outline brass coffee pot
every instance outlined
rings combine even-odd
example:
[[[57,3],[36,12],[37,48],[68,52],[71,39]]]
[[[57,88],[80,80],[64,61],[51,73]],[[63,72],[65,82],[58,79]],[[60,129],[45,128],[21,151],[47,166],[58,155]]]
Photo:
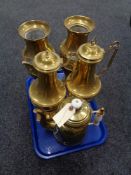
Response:
[[[74,65],[72,73],[67,77],[66,83],[68,91],[73,95],[79,98],[83,98],[89,100],[93,98],[100,92],[101,88],[101,83],[100,76],[102,75],[108,70],[112,63],[115,57],[119,47],[119,43],[120,42],[116,41],[112,44],[109,46],[108,50],[110,50],[113,52],[111,57],[107,65],[107,67],[102,70],[99,75],[96,74],[96,70],[95,70],[97,63],[101,62],[103,59],[106,52],[105,51],[105,50],[98,45],[97,45],[95,41],[93,41],[89,43],[86,43],[80,46],[77,52],[77,56],[79,60],[78,60],[76,65]]]
[[[31,20],[23,23],[19,26],[18,31],[19,35],[24,39],[25,43],[26,44],[22,54],[22,62],[26,67],[28,71],[29,74],[36,76],[36,72],[32,65],[32,60],[36,54],[42,51],[48,50],[50,51],[54,51],[53,47],[51,45],[48,41],[48,35],[49,35],[51,30],[49,24],[47,22],[38,20]]]
[[[40,121],[43,126],[49,129],[52,129],[54,126],[54,122],[52,119],[52,117],[57,109],[58,106],[66,96],[66,89],[62,81],[58,80],[57,75],[57,70],[60,68],[61,64],[61,58],[56,53],[49,51],[45,51],[38,53],[34,58],[32,64],[34,68],[37,73],[37,77],[39,78],[34,79],[30,86],[29,91],[29,95],[33,104],[34,103],[36,116],[40,117]]]
[[[65,69],[65,73],[67,74],[72,71],[73,67],[73,66],[77,60],[76,52],[80,45],[87,42],[89,33],[93,31],[95,27],[95,24],[93,20],[88,17],[79,15],[74,15],[76,16],[71,16],[65,19],[64,24],[67,30],[68,36],[67,34],[67,38],[60,44],[60,49],[61,55],[64,59],[64,65],[63,65]]]

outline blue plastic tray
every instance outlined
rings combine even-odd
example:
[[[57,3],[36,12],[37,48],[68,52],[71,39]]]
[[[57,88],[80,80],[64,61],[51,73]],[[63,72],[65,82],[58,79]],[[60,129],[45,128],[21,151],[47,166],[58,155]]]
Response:
[[[76,146],[65,146],[57,142],[52,133],[53,132],[48,131],[41,126],[39,122],[36,121],[36,118],[34,113],[33,112],[34,107],[33,106],[30,100],[28,92],[30,84],[33,79],[34,78],[30,77],[26,80],[26,89],[28,96],[28,103],[30,115],[30,119],[32,131],[33,143],[34,149],[37,155],[42,158],[44,159],[48,159],[67,154],[82,150],[91,148],[92,147],[97,146],[105,142],[105,141],[107,137],[107,131],[106,127],[102,121],[99,126],[92,126],[94,125],[88,126],[87,132],[81,143],[82,144],[80,144]],[[96,110],[97,108],[95,101],[91,101],[90,104],[92,108],[92,109]],[[60,78],[64,75],[61,73],[59,73],[58,77]]]

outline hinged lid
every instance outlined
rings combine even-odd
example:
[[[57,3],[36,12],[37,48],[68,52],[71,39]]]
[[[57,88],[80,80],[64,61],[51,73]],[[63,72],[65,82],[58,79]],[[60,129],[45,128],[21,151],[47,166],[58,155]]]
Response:
[[[90,121],[91,115],[91,109],[89,105],[86,100],[81,99],[82,103],[82,107],[81,105],[80,109],[76,110],[75,114],[68,120],[65,124],[71,127],[71,126],[74,127],[79,127],[84,125],[88,125],[86,124]],[[71,103],[72,101],[75,97],[70,97],[66,98],[60,106],[60,109],[68,103]]]
[[[96,63],[100,62],[103,58],[105,53],[104,49],[102,48],[94,42],[89,42],[91,43],[86,43],[81,45],[78,50],[78,56],[80,59],[81,60],[88,63]]]
[[[60,68],[61,63],[61,59],[58,54],[55,53],[50,51],[44,51],[39,53],[34,57],[33,64],[34,67],[37,71],[46,73],[56,71]]]

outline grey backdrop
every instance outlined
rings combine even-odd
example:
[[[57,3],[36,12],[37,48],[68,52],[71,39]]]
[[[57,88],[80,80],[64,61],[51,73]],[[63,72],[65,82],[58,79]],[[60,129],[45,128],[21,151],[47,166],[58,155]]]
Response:
[[[130,164],[130,153],[129,126],[129,122],[131,115],[130,105],[131,101],[130,95],[131,83],[131,29],[129,25],[129,20],[131,13],[131,1],[129,0],[75,0],[0,0],[0,174],[3,175],[49,175],[53,174],[56,175],[60,174],[64,175],[68,174],[79,175],[77,174],[86,175],[127,175],[131,173]],[[25,88],[25,80],[27,76],[26,70],[21,64],[21,51],[24,45],[23,41],[17,36],[17,28],[20,23],[26,20],[35,19],[40,19],[48,21],[53,29],[49,38],[58,52],[60,42],[63,40],[66,35],[66,31],[63,25],[63,21],[66,17],[75,14],[86,15],[92,17],[96,22],[96,29],[90,36],[91,39],[95,34],[99,44],[104,48],[114,40],[119,40],[121,44],[121,47],[117,58],[109,71],[102,79],[103,89],[97,100],[99,106],[104,106],[106,109],[105,123],[108,125],[109,135],[108,141],[102,146],[57,158],[50,160],[41,160],[36,156],[32,147],[32,140]],[[102,63],[99,67],[100,69],[103,65]]]

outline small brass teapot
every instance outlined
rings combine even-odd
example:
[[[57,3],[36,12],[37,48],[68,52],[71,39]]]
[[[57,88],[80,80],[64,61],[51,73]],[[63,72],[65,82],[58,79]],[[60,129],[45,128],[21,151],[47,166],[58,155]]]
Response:
[[[24,39],[26,45],[23,51],[22,58],[22,65],[23,63],[26,67],[28,71],[28,73],[34,76],[36,76],[36,72],[32,65],[32,61],[35,55],[40,52],[45,50],[54,51],[54,49],[50,43],[48,41],[48,35],[49,35],[51,30],[49,24],[47,22],[38,20],[31,20],[23,23],[19,26],[18,31],[19,35]]]
[[[89,125],[91,125],[98,126],[102,120],[104,115],[104,109],[103,107],[95,111],[93,111],[89,104],[86,100],[76,98],[72,96],[70,96],[63,100],[59,107],[59,112],[57,112],[53,118],[56,124],[56,126],[53,132],[55,137],[57,140],[59,142],[65,145],[72,146],[81,143],[81,142],[84,137],[85,133],[87,133],[88,124]],[[91,118],[93,114],[94,116],[95,117]]]
[[[62,56],[64,60],[64,64],[63,66],[65,70],[66,75],[67,74],[72,71],[73,67],[73,66],[77,60],[76,52],[80,45],[87,42],[89,33],[93,31],[95,27],[95,24],[93,20],[88,17],[79,15],[74,15],[76,16],[71,16],[65,19],[64,24],[67,30],[67,32],[68,34],[66,39],[60,44],[60,48],[61,56]]]
[[[69,107],[73,107],[71,106],[73,105],[78,108],[77,109],[74,115],[72,115],[72,117],[68,119],[66,123],[60,127],[57,127],[57,124],[54,131],[54,135],[58,141],[59,142],[65,145],[75,145],[79,143],[80,143],[84,136],[86,132],[87,127],[90,122],[92,111],[89,104],[84,100],[82,99],[74,99],[75,97],[71,96],[73,97],[68,97],[65,99],[63,101],[59,108],[60,111],[65,105],[70,103],[72,105]],[[63,116],[60,117],[63,118],[65,117],[64,114],[68,113],[67,112],[67,111],[64,113],[60,115],[63,115]],[[73,108],[70,108],[71,111]],[[66,114],[69,115],[69,114],[70,113]]]
[[[119,42],[117,41],[113,42],[109,47],[109,52],[110,50],[113,52],[111,57],[108,63],[106,68],[105,68],[97,75],[95,70],[97,63],[101,62],[103,59],[105,54],[105,50],[98,45],[97,45],[95,41],[91,41],[93,42],[86,43],[80,46],[77,52],[77,54],[78,60],[76,65],[74,65],[72,73],[69,74],[66,81],[67,88],[70,93],[71,94],[79,98],[84,98],[82,99],[90,100],[96,96],[100,91],[101,89],[101,85],[100,76],[102,75],[108,70],[112,63],[115,57],[119,47]]]
[[[44,52],[39,52],[34,58],[32,64],[32,65],[37,73],[37,78],[33,80],[33,81],[30,86],[29,91],[29,95],[33,104],[34,103],[36,116],[40,117],[40,121],[43,126],[49,129],[55,128],[54,127],[54,121],[53,123],[52,117],[57,109],[58,105],[62,102],[66,95],[66,89],[62,81],[58,80],[57,75],[57,70],[60,68],[61,64],[61,58],[56,53],[49,51],[42,51]]]

